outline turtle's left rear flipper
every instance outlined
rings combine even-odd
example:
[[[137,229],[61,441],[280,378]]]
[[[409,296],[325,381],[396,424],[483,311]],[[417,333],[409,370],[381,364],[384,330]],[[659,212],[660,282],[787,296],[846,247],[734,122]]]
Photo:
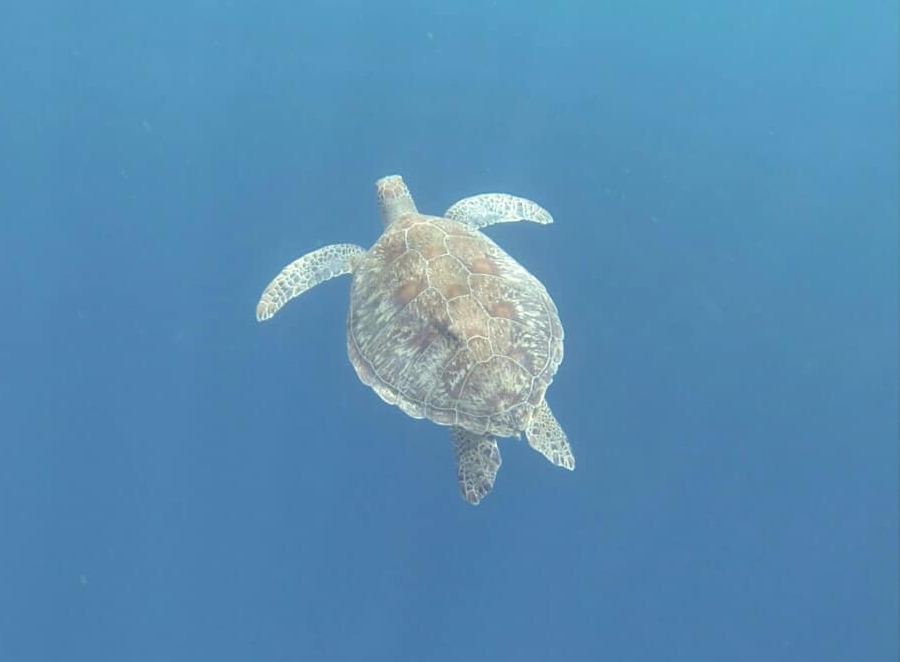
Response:
[[[497,443],[494,437],[490,435],[478,435],[458,427],[452,427],[451,432],[458,468],[458,478],[461,492],[464,499],[473,505],[477,505],[491,490],[494,484],[495,478],[501,464],[501,459]]]

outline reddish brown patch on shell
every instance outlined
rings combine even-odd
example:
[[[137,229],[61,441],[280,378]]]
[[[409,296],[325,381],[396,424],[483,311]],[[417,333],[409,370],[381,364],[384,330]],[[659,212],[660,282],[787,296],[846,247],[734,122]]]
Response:
[[[408,304],[426,289],[427,285],[424,281],[417,280],[413,280],[407,282],[395,289],[394,296],[399,306],[405,306]]]
[[[518,310],[515,304],[508,301],[498,301],[490,304],[490,314],[495,317],[513,320],[518,320],[519,318]]]
[[[454,283],[447,286],[444,292],[445,296],[448,300],[457,298],[468,293],[468,288],[464,285],[458,283]]]
[[[469,263],[469,268],[472,273],[490,275],[497,275],[501,272],[496,262],[486,256],[480,256],[472,259]]]

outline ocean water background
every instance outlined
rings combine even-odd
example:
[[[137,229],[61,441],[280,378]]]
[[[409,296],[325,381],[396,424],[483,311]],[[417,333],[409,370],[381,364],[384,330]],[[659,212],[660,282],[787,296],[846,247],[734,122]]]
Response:
[[[895,660],[898,652],[898,14],[896,2],[470,2],[112,2],[7,4],[0,12],[0,287],[6,313],[0,339],[0,661],[387,660]],[[466,194],[501,190],[534,198],[554,213],[555,226],[497,226],[488,233],[548,285],[566,327],[566,358],[548,395],[579,460],[574,474],[555,469],[520,441],[502,442],[503,464],[494,492],[476,509],[459,498],[447,430],[405,417],[358,382],[345,356],[346,277],[317,288],[262,326],[253,319],[258,293],[285,263],[326,242],[373,243],[380,231],[373,181],[394,172],[403,173],[423,211],[438,213]]]

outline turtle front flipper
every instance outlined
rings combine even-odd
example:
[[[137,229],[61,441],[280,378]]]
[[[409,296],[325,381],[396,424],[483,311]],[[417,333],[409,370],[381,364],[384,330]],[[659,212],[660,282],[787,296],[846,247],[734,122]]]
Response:
[[[264,290],[256,308],[257,320],[262,321],[270,319],[289,301],[315,286],[338,276],[352,272],[357,258],[366,252],[364,248],[353,244],[336,244],[323,247],[307,254],[286,266]]]
[[[494,437],[490,435],[478,435],[459,427],[451,427],[451,433],[457,464],[460,490],[464,499],[472,505],[476,505],[490,492],[493,487],[496,475],[501,465],[501,459],[497,443]]]
[[[565,433],[553,415],[545,399],[534,411],[530,426],[526,431],[526,436],[530,445],[536,450],[542,454],[552,463],[570,470],[575,469],[575,460]]]
[[[452,205],[445,213],[446,218],[463,224],[472,229],[477,229],[498,223],[524,221],[532,222],[540,224],[549,224],[553,222],[552,214],[533,201],[508,194],[493,193],[483,194],[465,198]]]

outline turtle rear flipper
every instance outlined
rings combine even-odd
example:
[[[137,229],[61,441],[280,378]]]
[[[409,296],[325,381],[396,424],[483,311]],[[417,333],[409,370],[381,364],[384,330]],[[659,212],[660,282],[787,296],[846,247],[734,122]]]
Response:
[[[529,444],[536,450],[542,454],[552,463],[570,470],[575,468],[575,460],[565,433],[552,413],[545,399],[534,411],[530,427],[525,431]]]
[[[264,290],[256,308],[257,320],[262,321],[270,319],[290,300],[299,296],[313,287],[333,278],[352,272],[356,258],[366,252],[364,248],[353,244],[334,244],[320,248],[305,255],[286,266]]]
[[[476,505],[490,492],[493,487],[496,475],[501,465],[501,459],[497,443],[493,436],[476,434],[459,427],[451,427],[451,435],[457,462],[459,485],[463,498],[471,504]]]

